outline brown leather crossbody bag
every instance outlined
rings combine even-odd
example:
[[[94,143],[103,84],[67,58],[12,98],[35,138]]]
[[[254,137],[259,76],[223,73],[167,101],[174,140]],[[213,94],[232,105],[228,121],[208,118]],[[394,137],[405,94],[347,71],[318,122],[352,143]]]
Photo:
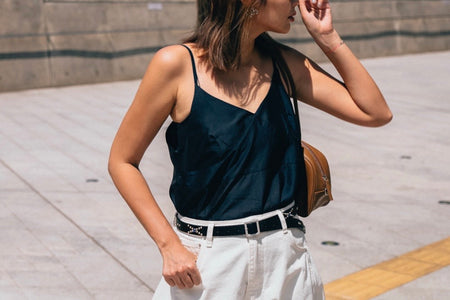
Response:
[[[301,143],[303,149],[307,182],[307,209],[300,214],[303,216],[308,216],[313,210],[326,205],[332,200],[330,170],[326,157],[318,149],[303,141]]]
[[[301,141],[301,146],[303,149],[303,158],[305,163],[306,179],[307,190],[306,201],[308,203],[297,203],[298,213],[301,216],[306,217],[311,214],[312,211],[318,208],[326,205],[332,200],[333,200],[331,192],[331,181],[329,165],[327,160],[324,154],[316,148],[304,141]],[[293,98],[295,111],[295,115],[299,131],[300,133],[300,124],[297,99]],[[299,183],[304,185],[304,182]],[[299,202],[302,199],[298,199]],[[301,155],[300,151],[299,155]]]

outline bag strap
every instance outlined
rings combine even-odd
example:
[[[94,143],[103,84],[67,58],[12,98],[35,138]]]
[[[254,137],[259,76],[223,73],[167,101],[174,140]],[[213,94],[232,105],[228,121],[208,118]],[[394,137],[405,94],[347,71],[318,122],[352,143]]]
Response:
[[[294,111],[294,113],[296,121],[297,127],[300,134],[301,131],[300,119],[299,112],[298,101],[295,96],[295,94],[294,92],[294,96],[291,96],[291,100],[293,101]],[[300,142],[301,140],[301,136],[299,136]]]
[[[289,68],[287,64],[279,51],[279,59],[275,62],[277,62],[277,66],[284,81],[287,85],[287,91],[286,91],[292,102],[296,125],[298,131],[297,144],[296,146],[298,158],[302,154],[301,135],[301,128],[299,116],[299,107],[295,87],[295,83]],[[295,198],[296,206],[296,210],[299,215],[303,216],[307,216],[308,207],[307,194],[307,187],[299,189],[298,193]],[[303,170],[298,170],[303,173],[302,176],[305,181],[307,185],[306,170],[304,167]],[[275,52],[280,50],[275,48]],[[285,69],[282,71],[279,69]]]
[[[291,72],[279,48],[275,47],[274,51],[275,50],[277,53],[276,57],[272,56],[272,60],[276,63],[277,68],[281,78],[287,86],[287,90],[286,91],[292,102],[294,110],[294,114],[296,118],[296,124],[298,131],[299,136],[298,137],[298,141],[300,145],[301,139],[301,127],[299,117],[299,110],[297,97],[295,87],[295,83]]]

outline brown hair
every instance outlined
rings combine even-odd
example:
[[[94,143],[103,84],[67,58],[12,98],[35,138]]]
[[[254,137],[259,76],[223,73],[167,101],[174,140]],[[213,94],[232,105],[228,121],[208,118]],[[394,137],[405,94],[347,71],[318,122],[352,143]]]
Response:
[[[204,52],[202,58],[215,68],[224,71],[236,69],[240,66],[240,53],[242,41],[247,37],[246,26],[250,18],[248,12],[250,8],[243,5],[241,0],[197,0],[197,7],[198,10],[197,23],[194,33],[187,39],[183,42],[195,42]]]
[[[239,69],[241,59],[240,54],[242,41],[249,37],[247,30],[250,19],[250,11],[252,7],[256,7],[260,5],[265,5],[266,0],[253,0],[250,5],[243,5],[241,0],[197,0],[197,23],[193,34],[184,41],[184,43],[195,43],[199,48],[203,50],[203,54],[201,58],[208,62],[213,68],[224,71]],[[281,53],[281,49],[288,48],[270,37],[268,33],[264,33],[256,38],[255,47],[263,54],[272,57],[276,66],[279,71],[286,86],[288,94],[295,99],[295,85],[290,71]]]

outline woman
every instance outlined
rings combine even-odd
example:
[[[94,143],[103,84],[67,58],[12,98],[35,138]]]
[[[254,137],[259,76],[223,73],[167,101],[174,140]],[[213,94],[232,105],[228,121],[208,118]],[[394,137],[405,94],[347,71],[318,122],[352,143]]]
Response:
[[[301,202],[306,186],[296,183],[304,181],[304,164],[299,155],[299,133],[289,96],[350,122],[366,126],[380,126],[390,121],[392,115],[382,95],[371,77],[334,30],[329,3],[325,0],[198,0],[198,21],[195,32],[184,44],[166,47],[157,52],[151,61],[134,100],[119,129],[111,149],[109,171],[119,191],[160,250],[163,261],[163,278],[154,295],[155,299],[259,299],[320,299],[324,298],[322,283],[308,253],[304,238],[304,228],[292,205],[295,199]],[[139,161],[169,114],[173,121],[165,133],[175,173],[169,193],[178,213],[173,228],[163,215],[138,168]],[[287,33],[295,19],[297,5],[308,31],[342,76],[344,84],[334,79],[301,53],[273,41],[266,32]]]

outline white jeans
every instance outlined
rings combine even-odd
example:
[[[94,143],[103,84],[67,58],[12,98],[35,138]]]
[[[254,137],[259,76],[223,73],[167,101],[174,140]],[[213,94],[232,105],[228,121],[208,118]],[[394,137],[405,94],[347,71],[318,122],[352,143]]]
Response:
[[[190,235],[177,231],[183,244],[191,251],[198,255],[197,265],[201,275],[202,283],[190,289],[180,289],[176,287],[170,287],[163,277],[155,292],[153,299],[157,300],[176,299],[184,300],[205,299],[233,300],[248,299],[280,300],[287,299],[310,300],[325,299],[321,279],[312,261],[305,242],[305,235],[300,229],[293,228],[260,233],[259,235],[219,237],[214,237],[211,244],[205,238]]]

